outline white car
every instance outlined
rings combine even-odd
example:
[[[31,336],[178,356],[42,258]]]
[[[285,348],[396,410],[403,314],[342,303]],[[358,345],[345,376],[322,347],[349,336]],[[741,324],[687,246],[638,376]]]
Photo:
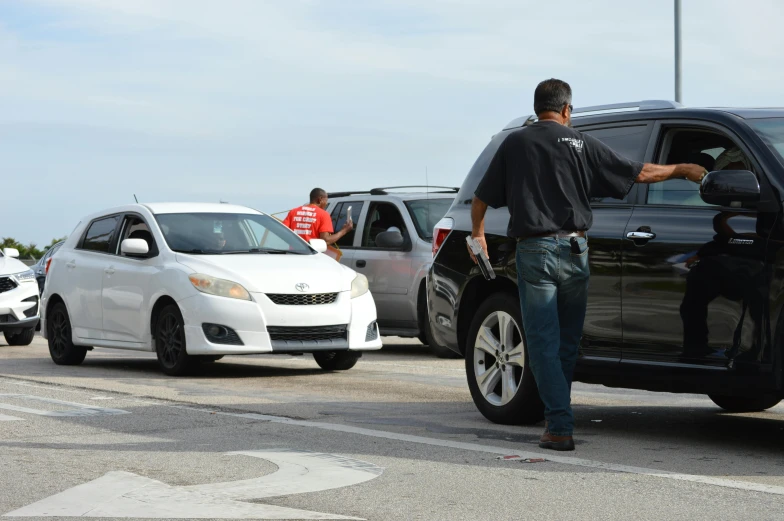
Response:
[[[320,366],[330,371],[353,368],[362,351],[381,349],[375,306],[366,278],[323,254],[327,243],[317,239],[308,244],[273,217],[245,207],[224,204],[164,203],[128,205],[85,217],[51,261],[42,302],[42,327],[54,363],[71,366],[81,363],[93,346],[156,352],[162,371],[173,376],[187,373],[196,363],[214,361],[225,355],[277,353],[312,353]]]
[[[24,264],[16,259],[19,255],[18,249],[6,248],[0,254],[0,329],[3,333],[6,341],[9,345],[16,346],[28,345],[32,342],[39,319],[39,292],[34,272]]]

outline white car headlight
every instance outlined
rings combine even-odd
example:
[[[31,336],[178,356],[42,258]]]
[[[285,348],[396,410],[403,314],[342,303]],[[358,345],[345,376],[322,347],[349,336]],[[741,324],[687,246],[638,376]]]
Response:
[[[35,274],[32,270],[28,270],[23,272],[15,274],[14,276],[18,283],[28,283],[37,281],[36,280]]]
[[[190,274],[189,280],[197,290],[209,294],[223,297],[247,300],[251,300],[249,292],[241,285],[235,282],[217,278],[203,274]]]
[[[369,288],[368,280],[366,276],[358,273],[352,282],[351,289],[351,299],[356,298],[363,295],[368,292]]]

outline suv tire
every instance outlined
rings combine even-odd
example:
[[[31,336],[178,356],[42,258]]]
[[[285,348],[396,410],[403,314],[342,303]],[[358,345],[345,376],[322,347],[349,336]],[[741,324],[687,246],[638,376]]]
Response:
[[[4,337],[6,341],[9,346],[26,346],[30,344],[33,340],[35,335],[35,328],[29,328],[17,333],[12,333],[4,332]]]
[[[509,294],[500,293],[491,296],[480,305],[471,324],[466,342],[465,362],[468,384],[475,405],[488,420],[500,424],[535,424],[544,419],[544,407],[539,395],[534,378],[528,363],[528,354],[525,345],[520,306],[518,300]],[[506,324],[505,333],[501,333],[501,324]],[[486,385],[480,386],[480,380]]]
[[[154,342],[160,368],[166,374],[172,376],[181,376],[189,374],[197,363],[197,359],[187,354],[184,323],[180,310],[176,305],[169,304],[160,311],[156,323]]]
[[[314,359],[321,368],[328,371],[341,371],[348,370],[354,367],[361,356],[361,353],[346,351],[335,352],[334,350],[330,352],[317,352],[313,353]]]
[[[70,320],[65,303],[59,302],[52,307],[46,322],[49,351],[52,359],[57,365],[79,365],[84,361],[87,352],[87,348],[82,346],[77,346],[73,344]]]
[[[727,396],[710,394],[709,397],[716,405],[729,412],[759,412],[773,407],[781,401],[781,397],[774,395],[763,395],[755,397],[735,396]]]

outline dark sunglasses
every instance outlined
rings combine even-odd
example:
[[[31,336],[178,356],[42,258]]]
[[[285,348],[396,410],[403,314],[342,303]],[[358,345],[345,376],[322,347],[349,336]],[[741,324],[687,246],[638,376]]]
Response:
[[[574,108],[572,104],[569,104],[568,106],[570,113],[573,113],[574,112]]]

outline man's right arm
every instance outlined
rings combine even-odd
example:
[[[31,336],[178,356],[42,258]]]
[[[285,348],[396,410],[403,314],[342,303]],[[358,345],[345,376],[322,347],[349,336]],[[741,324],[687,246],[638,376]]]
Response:
[[[341,229],[341,230],[335,233],[331,233],[326,231],[320,233],[319,238],[323,239],[329,246],[335,243],[345,236],[347,233],[353,229],[353,224],[351,221],[347,221]]]
[[[686,179],[696,183],[700,183],[706,172],[705,168],[699,165],[691,164],[662,165],[646,163],[637,178],[635,182],[647,184],[655,183],[678,178]]]

